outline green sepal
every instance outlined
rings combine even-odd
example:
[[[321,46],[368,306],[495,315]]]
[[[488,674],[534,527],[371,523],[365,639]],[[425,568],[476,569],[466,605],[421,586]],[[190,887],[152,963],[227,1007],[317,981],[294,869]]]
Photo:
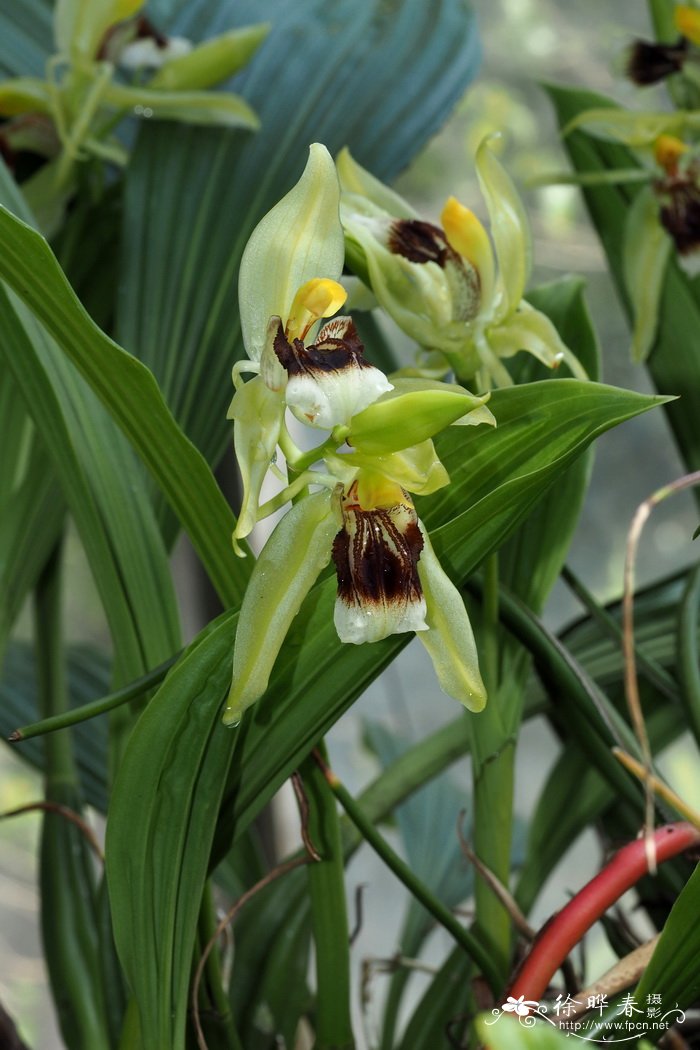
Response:
[[[488,396],[478,397],[455,385],[409,378],[396,379],[394,388],[351,419],[348,443],[364,453],[371,454],[391,453],[420,443],[431,438],[448,426],[461,420],[470,412],[483,406]]]
[[[103,98],[106,105],[125,111],[131,111],[135,116],[193,124],[255,129],[259,124],[257,117],[249,105],[238,95],[221,92],[195,91],[164,91],[113,83],[105,89]]]
[[[246,709],[264,694],[277,656],[291,624],[308,592],[330,559],[333,540],[341,525],[330,492],[322,491],[303,498],[283,516],[265,545],[256,563],[243,600],[235,641],[233,663],[233,678],[223,719],[226,725],[236,725]]]
[[[495,318],[500,319],[517,308],[523,296],[532,265],[532,253],[530,229],[527,215],[512,180],[491,149],[488,138],[480,144],[476,154],[476,170],[481,191],[486,202],[498,266],[495,294],[497,299],[500,290],[502,299]]]
[[[355,161],[348,148],[344,147],[336,157],[336,165],[342,193],[348,196],[349,207],[354,203],[360,203],[354,198],[365,198],[391,218],[418,219],[418,215],[402,197],[393,191]]]
[[[547,316],[530,305],[526,300],[522,300],[517,310],[500,325],[489,330],[487,338],[490,346],[499,358],[507,358],[522,350],[527,351],[548,368],[556,369],[561,362],[565,362],[569,367],[574,377],[585,381],[588,377],[585,371],[576,358],[562,340],[555,326]]]
[[[419,495],[429,495],[443,487],[449,483],[449,476],[437,454],[432,440],[427,440],[413,446],[390,454],[366,454],[360,450],[347,454],[326,456],[327,462],[332,465],[332,471],[348,485],[352,482],[358,470],[362,469],[378,473],[400,485],[409,492]]]
[[[658,325],[660,301],[666,270],[673,243],[659,221],[659,203],[650,187],[644,187],[636,196],[627,213],[624,231],[623,256],[623,276],[633,312],[634,322],[632,337],[632,359],[637,363],[646,359],[654,343]]]
[[[433,549],[426,528],[418,520],[424,542],[418,563],[418,571],[427,606],[426,621],[430,630],[417,632],[418,637],[430,655],[441,689],[448,695],[459,701],[470,711],[479,712],[484,708],[487,699],[486,692],[479,669],[477,649],[469,618],[460,593],[444,571]]]
[[[0,86],[0,115],[7,117],[15,116],[25,113],[36,113],[51,114],[51,100],[48,86],[44,80],[32,77],[19,77],[4,81]]]
[[[667,112],[638,112],[610,107],[601,107],[586,110],[576,115],[562,130],[564,137],[577,129],[582,129],[599,139],[621,143],[633,147],[651,146],[661,134],[678,134],[686,128],[697,128],[700,124],[700,112],[692,113],[683,111]]]
[[[314,277],[338,280],[342,272],[344,257],[344,240],[339,218],[339,186],[333,162],[325,146],[315,142],[310,148],[308,161],[299,181],[260,221],[251,235],[242,257],[239,278],[239,306],[243,341],[249,357],[256,361],[260,360],[265,341],[269,319],[276,315],[286,324],[296,291]]]
[[[284,402],[278,391],[271,390],[260,376],[255,376],[236,391],[227,416],[234,419],[234,441],[243,490],[242,504],[233,537],[234,545],[238,553],[237,540],[249,535],[257,520],[257,510],[262,484],[275,454],[284,412]]]
[[[148,83],[148,89],[163,91],[200,91],[221,83],[245,66],[268,34],[270,27],[269,23],[262,23],[221,34],[195,47],[188,53],[166,61],[155,73]]]

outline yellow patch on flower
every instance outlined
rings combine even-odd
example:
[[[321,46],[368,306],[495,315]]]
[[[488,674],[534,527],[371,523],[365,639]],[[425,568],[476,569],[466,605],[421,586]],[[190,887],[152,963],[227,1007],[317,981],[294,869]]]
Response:
[[[301,286],[296,293],[290,311],[285,330],[286,337],[291,340],[297,338],[303,340],[314,323],[323,317],[330,317],[343,305],[347,297],[347,292],[338,282],[327,278],[313,278]]]
[[[450,195],[441,214],[441,223],[450,246],[473,265],[478,273],[483,296],[488,295],[493,285],[494,277],[494,266],[493,251],[490,239],[483,225],[471,209],[462,204],[454,197]]]
[[[678,161],[681,155],[687,151],[688,146],[675,136],[665,134],[659,136],[654,143],[654,156],[657,164],[670,174],[676,169]]]
[[[681,35],[695,45],[700,46],[700,10],[688,5],[681,4],[676,6],[674,10],[674,23]]]

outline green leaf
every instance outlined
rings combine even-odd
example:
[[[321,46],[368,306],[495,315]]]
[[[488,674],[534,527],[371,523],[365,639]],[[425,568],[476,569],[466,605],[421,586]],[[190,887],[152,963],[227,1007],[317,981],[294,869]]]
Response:
[[[588,827],[610,806],[621,807],[620,798],[611,785],[591,763],[585,751],[579,748],[575,737],[569,739],[552,767],[539,797],[529,824],[526,859],[518,879],[516,895],[519,904],[527,914],[552,871],[567,850]],[[685,728],[682,712],[675,706],[667,705],[652,712],[647,722],[653,753],[657,754],[682,734]],[[638,809],[624,806],[629,815],[630,835],[634,835],[639,821]]]
[[[29,75],[43,77],[45,73],[45,62],[54,49],[53,42],[52,5],[48,0],[23,0],[23,3],[4,4],[0,12],[0,73],[7,77]]]
[[[665,1011],[675,1008],[683,1010],[696,1001],[700,990],[700,969],[697,964],[700,951],[700,926],[696,920],[700,906],[700,867],[697,867],[674,904],[652,957],[634,992],[637,1002],[644,1002],[647,994],[659,994]]]
[[[483,1015],[476,1020],[476,1026],[481,1040],[494,1050],[567,1050],[571,1045],[567,1034],[560,1031],[551,1021],[542,1020],[531,1027],[517,1022],[515,1018],[502,1013],[495,1021],[493,1016]]]
[[[535,611],[540,611],[563,565],[579,516],[591,469],[592,453],[588,453],[562,475],[533,512],[499,553],[499,577]],[[564,278],[528,292],[528,301],[551,319],[565,344],[572,350],[593,381],[599,376],[599,350],[584,296],[584,283],[577,278]],[[553,379],[552,372],[524,355],[520,355],[515,373],[518,384],[544,378]]]
[[[397,808],[396,817],[404,846],[406,858],[412,870],[441,902],[453,909],[472,894],[473,871],[463,855],[455,829],[460,813],[469,801],[451,777],[441,776],[414,794],[412,798]],[[397,953],[409,958],[416,958],[427,935],[433,927],[433,919],[416,900],[409,898],[397,946]],[[400,967],[391,977],[383,1014],[382,1047],[393,1048],[398,1009],[411,971]],[[369,723],[365,728],[365,737],[386,770],[406,749],[406,741],[379,723]],[[435,843],[449,844],[436,855]]]
[[[49,455],[82,539],[108,619],[115,647],[115,672],[118,678],[131,679],[166,658],[178,645],[177,613],[166,555],[143,480],[136,467],[133,454],[89,388],[34,317],[10,291],[0,288],[0,348]],[[56,313],[49,304],[51,279],[42,280],[42,269],[28,253],[20,267],[9,267],[24,292],[42,303],[42,308],[56,320]],[[53,263],[51,271],[61,283],[63,278],[43,240],[27,226],[0,207],[0,225],[4,217],[34,243]],[[22,200],[3,166],[0,170],[0,197],[22,209]],[[79,315],[87,318],[74,297],[71,301]],[[11,254],[7,245],[2,253],[4,264]]]
[[[259,115],[261,128],[254,136],[234,131],[142,125],[126,176],[122,277],[118,339],[151,367],[178,422],[211,464],[218,462],[231,434],[225,417],[231,393],[229,369],[242,352],[236,290],[241,255],[254,226],[296,182],[305,164],[310,142],[323,142],[333,154],[347,143],[361,162],[385,180],[399,172],[443,122],[473,76],[479,59],[474,16],[463,0],[398,0],[388,15],[383,0],[337,0],[331,5],[320,0],[246,0],[228,5],[210,0],[188,4],[175,20],[180,4],[161,3],[160,16],[167,28],[199,40],[229,27],[266,19],[273,25],[270,35],[233,85]],[[411,69],[410,85],[405,85],[405,69]]]
[[[465,1001],[465,991],[474,973],[473,962],[459,949],[455,949],[447,958],[436,975],[432,979],[409,1020],[399,1044],[399,1050],[432,1050],[444,1044],[447,1029],[455,1040],[460,1040],[467,1023],[464,1017]]]
[[[4,208],[0,208],[0,275],[16,291],[76,367],[122,429],[163,490],[176,514],[185,526],[222,600],[229,604],[241,600],[247,573],[246,563],[231,555],[229,538],[235,522],[205,462],[177,426],[163,400],[153,376],[147,368],[120,348],[95,325],[76,297],[43,238]],[[18,348],[16,357],[24,360],[27,351]],[[61,363],[52,359],[53,368]]]
[[[478,550],[474,565],[500,545],[548,487],[596,437],[608,429],[665,401],[661,399],[591,383],[561,378],[494,392],[489,405],[499,425],[487,433],[479,428],[452,428],[435,439],[437,450],[452,479],[452,484],[427,498],[415,500],[422,520],[430,529],[444,524],[435,535],[435,547],[446,565],[463,556],[466,535]]]
[[[36,659],[32,647],[27,643],[15,641],[8,648],[0,686],[0,733],[4,740],[15,728],[38,719],[36,671]],[[102,813],[107,813],[107,727],[103,719],[76,726],[72,731],[75,754],[84,800]],[[105,654],[93,647],[75,646],[68,648],[67,657],[68,688],[71,706],[78,707],[108,691],[111,672],[111,665]],[[44,769],[45,755],[44,742],[38,737],[12,746],[15,753],[38,769]]]
[[[216,620],[186,651],[140,719],[132,735],[114,787],[107,828],[106,867],[117,949],[128,981],[139,1006],[143,1045],[154,1050],[179,1050],[183,1047],[193,950],[204,883],[206,879],[217,814],[237,736],[223,728],[217,715],[230,680],[230,655],[235,615]]]

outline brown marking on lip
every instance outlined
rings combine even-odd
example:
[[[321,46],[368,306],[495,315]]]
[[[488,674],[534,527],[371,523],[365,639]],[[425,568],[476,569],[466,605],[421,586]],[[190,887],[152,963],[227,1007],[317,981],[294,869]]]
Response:
[[[423,264],[434,261],[443,269],[448,259],[456,254],[447,241],[443,230],[439,227],[421,220],[398,220],[391,225],[389,232],[388,245],[390,251],[401,256],[414,263]]]
[[[364,357],[364,348],[353,322],[349,317],[341,317],[327,323],[321,328],[316,343],[307,347],[300,339],[288,340],[280,323],[273,345],[276,356],[290,377],[307,374],[312,376],[319,373],[340,372],[347,369],[373,367]]]
[[[640,87],[657,83],[669,76],[681,70],[688,53],[688,42],[681,37],[676,44],[658,44],[639,39],[632,44],[627,54],[625,70],[627,77]]]
[[[700,189],[697,184],[697,178],[700,173],[694,167],[681,175],[661,180],[654,184],[654,189],[662,200],[659,217],[662,225],[672,238],[679,254],[686,255],[700,248]]]
[[[343,508],[345,525],[335,537],[332,552],[337,574],[339,599],[350,606],[385,605],[403,606],[421,600],[422,592],[417,566],[423,546],[423,539],[413,507],[405,504],[390,508],[363,510],[353,501],[351,489]],[[408,510],[408,521],[399,525],[396,519]]]

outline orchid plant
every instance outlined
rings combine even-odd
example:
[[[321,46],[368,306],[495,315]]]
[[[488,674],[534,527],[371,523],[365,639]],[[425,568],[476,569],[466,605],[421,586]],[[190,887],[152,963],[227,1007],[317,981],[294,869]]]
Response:
[[[441,567],[409,494],[428,495],[450,482],[431,439],[449,425],[495,424],[484,397],[476,397],[457,385],[418,378],[390,378],[368,362],[351,317],[335,315],[347,298],[339,280],[344,258],[344,237],[339,215],[340,191],[335,166],[325,146],[314,144],[300,182],[259,222],[242,257],[239,284],[241,323],[248,358],[233,366],[235,393],[229,414],[234,421],[234,441],[243,482],[243,501],[234,537],[236,549],[255,523],[293,499],[295,504],[281,518],[257,559],[242,606],[233,659],[233,679],[224,721],[237,725],[244,710],[264,693],[280,646],[306,594],[332,557],[339,582],[334,618],[340,641],[348,643],[376,642],[393,634],[415,631],[432,658],[441,687],[472,710],[480,710],[486,701],[472,630],[460,595]],[[270,470],[283,482],[280,492],[261,506],[259,493]],[[298,447],[314,441],[319,431],[329,436],[305,451]],[[287,412],[302,428],[293,439]],[[289,476],[285,478],[276,460],[280,450]],[[242,373],[254,374],[243,384]]]

